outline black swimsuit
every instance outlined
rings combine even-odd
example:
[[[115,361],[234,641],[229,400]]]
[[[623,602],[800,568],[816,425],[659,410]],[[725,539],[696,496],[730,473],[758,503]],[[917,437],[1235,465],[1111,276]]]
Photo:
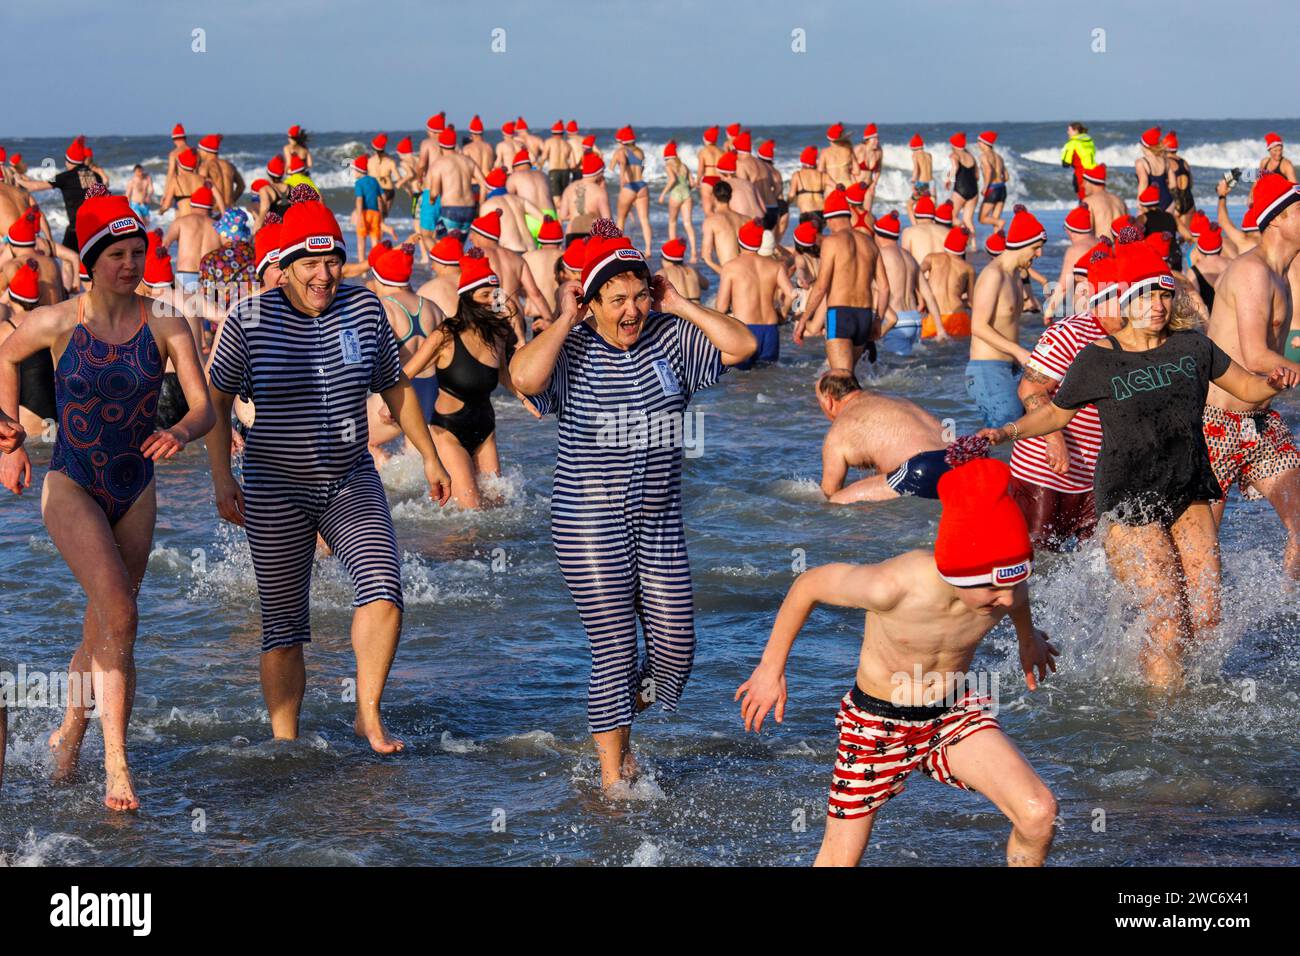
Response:
[[[57,420],[57,415],[54,390],[54,368],[51,352],[47,349],[42,349],[21,361],[19,365],[20,382],[19,393],[19,405],[26,408],[34,414],[43,419]],[[4,319],[17,331],[17,326],[10,318]]]
[[[978,193],[978,183],[975,165],[967,166],[959,164],[954,179],[953,191],[967,201],[974,199]]]
[[[439,390],[462,401],[465,405],[460,410],[446,414],[435,411],[429,418],[430,424],[448,430],[470,454],[474,453],[495,431],[495,414],[490,397],[499,382],[500,369],[481,362],[465,347],[459,335],[453,335],[454,347],[452,360],[446,368],[438,368],[436,372]]]

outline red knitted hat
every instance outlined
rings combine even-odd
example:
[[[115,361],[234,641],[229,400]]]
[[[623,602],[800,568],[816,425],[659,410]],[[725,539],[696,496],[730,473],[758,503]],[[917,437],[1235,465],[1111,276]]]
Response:
[[[1041,223],[1022,205],[1015,205],[1014,214],[1006,235],[1006,249],[1020,249],[1046,240],[1047,234]]]
[[[301,125],[295,124],[289,127],[287,131],[287,136],[290,138],[297,138],[301,136],[302,130]]]
[[[819,232],[814,222],[808,221],[798,225],[794,231],[794,239],[796,246],[804,248],[812,248],[816,246],[819,238]],[[880,219],[875,225],[879,229]]]
[[[950,144],[956,148],[961,149],[965,148],[967,144],[966,134],[963,132],[958,132],[949,137]]]
[[[19,268],[11,279],[8,286],[8,292],[11,299],[25,306],[33,306],[39,301],[39,270],[35,259],[28,258]]]
[[[371,141],[371,148],[377,152],[381,152],[386,149],[388,142],[388,135],[385,133],[379,133]]]
[[[743,131],[734,137],[734,149],[739,153],[750,153],[752,150],[752,141],[750,131]]]
[[[1092,231],[1092,216],[1090,210],[1086,205],[1080,204],[1068,213],[1064,221],[1066,229],[1076,233],[1087,233]]]
[[[1148,129],[1141,135],[1140,140],[1143,145],[1149,148],[1154,148],[1160,144],[1162,130],[1158,127],[1153,127]]]
[[[721,172],[732,174],[736,173],[737,165],[737,153],[733,151],[728,151],[719,158],[716,168]]]
[[[415,247],[411,244],[405,244],[397,248],[388,248],[378,258],[371,261],[372,273],[381,284],[396,287],[405,287],[409,282],[413,269]]]
[[[844,127],[842,123],[835,123],[827,129],[826,134],[827,139],[832,142],[842,139],[844,135]]]
[[[199,150],[206,152],[216,154],[219,152],[222,138],[219,134],[210,134],[199,139]]]
[[[93,270],[94,263],[104,250],[114,243],[136,237],[146,240],[147,230],[144,223],[132,209],[125,196],[109,194],[107,188],[97,183],[86,189],[85,198],[77,213],[75,231],[79,244],[79,254],[88,272]]]
[[[564,125],[563,121],[557,119],[552,125],[550,129],[551,134],[557,136],[562,136],[564,133]]]
[[[151,288],[166,288],[174,285],[174,273],[171,259],[166,247],[161,245],[160,241],[151,233],[147,252],[143,277],[144,284]]]
[[[1300,200],[1300,188],[1278,173],[1268,172],[1260,175],[1255,185],[1250,210],[1257,225],[1262,231],[1280,213],[1287,207]]]
[[[583,156],[581,169],[583,177],[589,178],[603,175],[604,167],[603,159],[598,154],[594,153],[588,153]]]
[[[457,143],[457,138],[455,130],[450,128],[444,128],[438,132],[438,144],[441,149],[454,149]]]
[[[1009,492],[1011,475],[1009,467],[1002,461],[986,457],[976,459],[951,469],[940,478],[937,486],[942,508],[934,552],[938,572],[948,583],[958,587],[1012,587],[1029,578],[1033,567],[1033,550],[1024,516]]]
[[[1006,247],[1005,235],[1001,231],[997,231],[987,236],[984,245],[985,250],[991,257],[996,257],[1005,251]]]
[[[209,210],[215,206],[215,197],[212,189],[209,184],[205,182],[204,185],[197,188],[193,191],[190,197],[190,204],[192,209]]]
[[[935,204],[932,197],[927,194],[920,197],[915,203],[913,209],[914,217],[918,219],[925,219],[934,220],[936,212]]]
[[[512,162],[512,168],[522,166],[531,166],[531,158],[529,152],[525,149],[517,152]]]
[[[284,178],[285,170],[285,162],[282,155],[277,155],[267,162],[265,167],[268,174],[271,178],[276,179]]]
[[[878,137],[877,125],[873,122],[868,124],[864,127],[863,136],[864,140],[869,138]]]
[[[197,168],[198,158],[194,150],[188,148],[177,155],[177,162],[179,167],[189,172],[193,172]]]
[[[687,249],[686,241],[678,237],[664,243],[661,248],[661,256],[663,260],[670,262],[679,263],[683,262]]]
[[[268,213],[263,222],[262,227],[254,234],[255,268],[256,277],[260,280],[268,267],[278,261],[282,218],[277,213]]]
[[[1260,228],[1258,224],[1256,211],[1253,207],[1247,209],[1242,218],[1241,229],[1244,232],[1258,232]]]
[[[980,133],[977,138],[979,142],[992,147],[996,142],[998,135],[996,131],[987,130]]]
[[[675,140],[671,140],[664,146],[663,153],[663,158],[672,158],[677,156],[677,145]]]
[[[290,157],[287,170],[289,175],[295,175],[304,173],[307,167],[305,160],[299,155],[295,154]]]
[[[352,168],[364,174],[368,173],[369,156],[366,154],[362,154],[355,157],[352,163]]]
[[[429,253],[430,258],[435,262],[441,265],[452,266],[458,266],[464,254],[464,248],[461,239],[455,235],[447,235],[434,244]]]
[[[969,238],[969,234],[964,227],[959,226],[950,229],[945,239],[944,244],[945,251],[952,254],[961,256],[965,254]]]
[[[319,194],[307,184],[299,184],[291,189],[290,196],[292,204],[284,214],[280,235],[279,265],[286,270],[294,261],[305,257],[334,254],[346,262],[347,254],[346,247],[340,227],[334,215],[320,199]]]
[[[818,149],[814,146],[809,146],[804,148],[800,154],[800,165],[806,168],[815,168],[818,161]]]
[[[176,139],[185,138],[187,135],[183,124],[178,123],[174,125],[171,135],[171,138]]]
[[[729,138],[735,139],[742,131],[742,124],[738,122],[727,125],[726,130]]]
[[[910,149],[916,151],[924,149],[924,140],[921,135],[918,133],[912,136],[909,143]]]
[[[517,131],[528,131],[528,126],[524,118],[521,116],[515,120],[515,127]]]
[[[506,136],[513,136],[515,132],[515,127],[513,121],[508,120],[502,124],[501,131]]]
[[[1089,270],[1089,281],[1094,290],[1088,304],[1091,308],[1113,295],[1118,295],[1121,306],[1145,290],[1159,288],[1173,291],[1176,285],[1169,267],[1152,243],[1144,240],[1141,228],[1130,223],[1119,230],[1112,257],[1098,256]]]
[[[1170,151],[1176,151],[1179,147],[1178,139],[1174,130],[1170,130],[1164,137],[1163,143],[1166,149]]]
[[[468,123],[468,131],[472,134],[482,134],[485,129],[484,123],[479,115],[475,114]],[[445,125],[445,119],[442,114],[439,114],[439,122],[435,130],[441,132]]]
[[[1216,255],[1222,253],[1222,232],[1216,227],[1207,227],[1197,238],[1196,246],[1199,252],[1205,255]]]
[[[720,133],[719,127],[715,125],[706,129],[703,134],[703,141],[707,144],[716,146]]]
[[[759,146],[757,152],[758,156],[762,159],[769,162],[773,162],[774,158],[775,144],[773,140],[769,139],[762,142]]]
[[[828,219],[839,217],[848,217],[850,213],[847,196],[843,185],[837,185],[835,189],[829,192],[825,199],[823,207],[823,218]]]
[[[499,286],[500,282],[499,278],[493,270],[490,262],[479,249],[470,248],[460,260],[461,271],[457,294],[462,295],[479,287],[487,285]]]
[[[1157,207],[1160,203],[1160,196],[1159,191],[1155,185],[1148,185],[1139,195],[1138,199],[1139,205],[1150,208]]]
[[[1274,146],[1283,146],[1283,140],[1277,132],[1269,132],[1265,137],[1266,148],[1271,148]]]
[[[946,200],[935,208],[934,220],[940,225],[951,227],[953,222],[953,204],[950,200]]]
[[[576,134],[580,131],[576,120],[569,120],[565,127],[566,134]]]
[[[763,238],[763,228],[761,223],[756,220],[750,220],[740,226],[738,233],[738,243],[743,250],[756,251],[761,247]]]
[[[487,185],[493,190],[506,186],[508,179],[508,175],[506,171],[503,167],[494,167],[485,178]]]
[[[75,165],[85,162],[87,155],[84,136],[78,136],[71,143],[65,152],[65,159],[69,162]]]
[[[586,257],[586,241],[582,238],[577,238],[566,247],[562,260],[565,268],[572,272],[581,273],[585,265]]]
[[[408,155],[413,153],[413,144],[410,137],[403,137],[398,143],[396,147],[396,152],[400,155]]]
[[[1085,252],[1075,263],[1072,268],[1072,274],[1077,277],[1088,276],[1092,270],[1094,257],[1100,253],[1100,258],[1109,257],[1112,253],[1111,243],[1108,239],[1104,239]]]
[[[877,235],[892,239],[898,239],[901,233],[901,223],[896,212],[890,211],[889,213],[877,219],[874,225],[874,230]]]
[[[850,205],[861,206],[865,203],[867,188],[865,184],[860,181],[856,181],[848,186],[845,191],[846,199]]]
[[[473,220],[470,227],[471,231],[491,240],[500,241],[501,229],[502,210],[498,208]]]
[[[582,275],[583,301],[590,302],[604,284],[617,275],[630,271],[649,276],[649,270],[643,256],[621,232],[612,220],[601,218],[592,223],[586,243],[586,252]]]
[[[1105,185],[1107,178],[1107,168],[1105,164],[1097,164],[1096,166],[1084,169],[1082,173],[1083,179],[1094,184],[1101,185]]]
[[[629,126],[625,126],[617,131],[615,135],[615,141],[623,145],[629,145],[636,142],[635,131]]]
[[[543,221],[538,230],[537,241],[542,245],[558,245],[564,242],[564,234],[561,224],[555,219],[549,215],[544,217]]]
[[[35,246],[39,223],[39,210],[34,206],[29,206],[13,223],[10,227],[7,234],[7,240],[10,246],[17,248],[30,248]]]
[[[594,149],[596,138],[594,134],[588,134],[582,138],[581,143],[582,147],[586,150],[590,150]]]
[[[1206,229],[1210,227],[1210,221],[1205,213],[1198,209],[1193,214],[1190,221],[1189,230],[1194,239],[1197,237]]]

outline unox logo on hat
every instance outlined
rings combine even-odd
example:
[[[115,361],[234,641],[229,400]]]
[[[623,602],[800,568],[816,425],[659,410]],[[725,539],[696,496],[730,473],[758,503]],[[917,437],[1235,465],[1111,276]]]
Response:
[[[309,236],[305,241],[305,248],[309,251],[330,251],[334,249],[334,239],[330,236]]]
[[[629,248],[616,249],[615,256],[620,259],[643,261],[643,257],[638,250]]]
[[[111,235],[120,235],[138,230],[139,224],[134,217],[125,217],[112,221],[109,225],[109,231]]]
[[[1161,275],[1159,278],[1159,286],[1163,289],[1173,290],[1175,287],[1175,282],[1172,275]]]
[[[1027,579],[1030,575],[1030,564],[1027,560],[1011,566],[1001,567],[993,567],[992,572],[992,585],[999,587],[1010,587]]]

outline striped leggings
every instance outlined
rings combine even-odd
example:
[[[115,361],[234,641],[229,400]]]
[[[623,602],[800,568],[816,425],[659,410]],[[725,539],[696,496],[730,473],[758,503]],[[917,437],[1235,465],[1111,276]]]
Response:
[[[588,695],[588,720],[590,733],[603,733],[632,724],[638,693],[651,704],[661,704],[666,711],[675,710],[692,667],[696,642],[691,579],[680,507],[662,511],[611,510],[607,502],[552,500],[552,536],[558,564],[580,615],[590,643],[592,657]],[[645,637],[645,655],[639,654],[638,619]]]
[[[244,470],[245,525],[258,587],[262,616],[262,652],[310,641],[310,586],[318,532],[345,568],[355,588],[354,608],[384,599],[403,609],[399,557],[386,494],[371,457],[364,454],[342,480],[326,483],[306,483],[286,477]]]

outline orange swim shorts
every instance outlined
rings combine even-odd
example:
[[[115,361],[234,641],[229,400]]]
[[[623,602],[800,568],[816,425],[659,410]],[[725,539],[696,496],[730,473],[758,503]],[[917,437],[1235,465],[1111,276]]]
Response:
[[[971,333],[971,326],[969,313],[965,311],[943,314],[942,320],[945,331],[948,335],[956,337],[969,337]],[[936,334],[935,326],[932,318],[927,313],[922,322],[922,338],[933,338]]]

